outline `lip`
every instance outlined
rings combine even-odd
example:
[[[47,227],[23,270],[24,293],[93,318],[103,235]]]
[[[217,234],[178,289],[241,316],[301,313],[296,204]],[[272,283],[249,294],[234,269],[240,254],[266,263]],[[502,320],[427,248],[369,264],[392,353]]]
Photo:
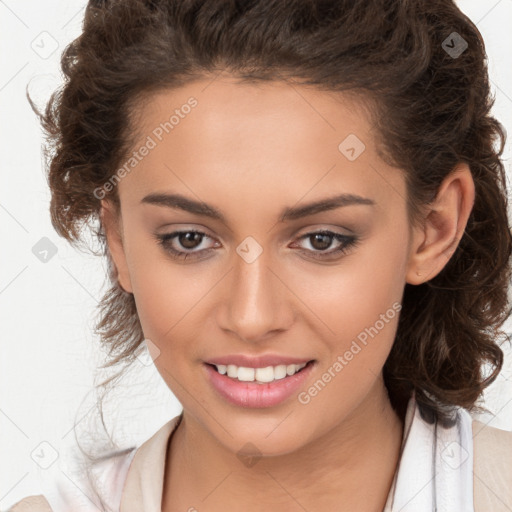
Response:
[[[232,354],[213,358],[205,362],[208,364],[225,365],[235,365],[239,367],[258,368],[264,368],[269,366],[273,366],[295,364],[302,364],[311,361],[312,359],[297,358],[290,356],[286,356],[275,354],[269,354],[257,356],[252,356],[241,354]]]
[[[263,408],[276,406],[283,402],[299,391],[311,374],[317,363],[316,361],[310,361],[304,368],[294,375],[268,383],[260,384],[256,382],[241,382],[237,380],[218,373],[216,369],[209,363],[203,363],[203,367],[209,381],[217,393],[225,400],[234,405],[247,408]]]

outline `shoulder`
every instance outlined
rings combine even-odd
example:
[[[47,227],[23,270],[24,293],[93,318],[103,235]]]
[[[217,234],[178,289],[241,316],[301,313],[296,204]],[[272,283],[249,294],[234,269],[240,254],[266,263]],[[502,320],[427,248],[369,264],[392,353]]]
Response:
[[[46,499],[43,495],[33,495],[25,498],[18,502],[6,512],[52,512],[52,509]]]
[[[483,510],[504,511],[512,511],[512,432],[493,427],[477,420],[473,420],[472,424],[473,438],[473,451],[474,461],[473,465],[474,481],[475,511]]]
[[[478,420],[472,420],[472,429],[475,453],[478,455],[486,455],[485,459],[490,459],[489,454],[496,455],[498,462],[505,461],[512,462],[512,459],[503,457],[505,454],[510,455],[512,448],[512,431],[505,430],[488,425]],[[510,464],[505,464],[509,469]]]
[[[88,467],[86,472],[82,466],[68,463],[58,468],[44,478],[41,483],[41,494],[26,497],[12,506],[7,512],[56,512],[78,510],[85,512],[99,512],[101,503],[106,503],[110,510],[118,510],[121,492],[128,468],[135,452],[134,447],[124,450],[107,454]]]
[[[149,469],[163,478],[165,467],[166,445],[170,437],[180,422],[181,415],[175,417],[164,425],[148,439],[137,445],[128,449],[110,453],[98,459],[94,465],[90,466],[90,475],[86,477],[81,467],[73,464],[64,466],[66,477],[60,469],[51,478],[47,477],[43,482],[42,494],[26,497],[11,507],[7,512],[53,512],[60,511],[65,503],[66,510],[78,510],[90,512],[98,512],[99,508],[93,502],[100,497],[97,493],[101,493],[101,502],[106,503],[110,510],[119,510],[122,497],[129,499],[135,490],[139,489],[143,479],[141,475],[145,475]]]

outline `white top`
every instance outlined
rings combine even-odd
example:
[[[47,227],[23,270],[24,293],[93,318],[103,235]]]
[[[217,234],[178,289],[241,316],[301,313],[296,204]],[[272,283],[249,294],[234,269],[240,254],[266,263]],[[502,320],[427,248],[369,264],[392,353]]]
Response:
[[[491,427],[471,418],[469,411],[457,407],[453,426],[445,429],[436,421],[428,422],[428,411],[420,410],[413,393],[407,405],[399,464],[383,512],[505,512],[512,511],[512,433]],[[99,478],[103,507],[84,477],[66,468],[58,472],[58,477],[43,484],[43,495],[26,498],[11,508],[9,512],[97,512],[102,509],[118,512],[161,512],[164,476],[168,443],[181,419],[181,414],[168,421],[150,438],[137,448],[109,457],[94,469]],[[478,465],[474,466],[473,437],[475,442]],[[474,485],[478,492],[474,505]]]

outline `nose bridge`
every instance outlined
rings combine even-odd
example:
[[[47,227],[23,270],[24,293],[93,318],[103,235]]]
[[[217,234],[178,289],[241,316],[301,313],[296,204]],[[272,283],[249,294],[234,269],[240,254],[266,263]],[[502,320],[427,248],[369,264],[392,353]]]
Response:
[[[250,341],[259,339],[266,336],[268,332],[286,327],[288,318],[285,317],[286,300],[283,296],[282,284],[272,272],[271,254],[260,247],[254,239],[244,240],[237,249],[237,253],[234,258],[234,267],[231,278],[223,327],[235,332],[240,338]]]

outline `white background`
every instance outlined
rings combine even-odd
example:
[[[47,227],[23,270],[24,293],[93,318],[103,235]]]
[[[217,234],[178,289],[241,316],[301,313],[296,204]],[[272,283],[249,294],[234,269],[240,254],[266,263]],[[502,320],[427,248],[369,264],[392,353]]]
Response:
[[[43,472],[30,456],[43,440],[62,455],[74,441],[72,429],[74,421],[85,422],[94,414],[94,370],[101,357],[92,329],[96,306],[103,288],[104,265],[99,258],[77,252],[56,234],[51,225],[48,210],[50,197],[43,170],[41,152],[42,132],[25,96],[26,85],[32,79],[30,92],[40,105],[60,82],[59,60],[61,52],[70,41],[79,35],[85,2],[76,0],[28,1],[0,0],[0,133],[1,155],[0,218],[3,245],[0,279],[0,303],[3,329],[1,339],[0,376],[0,509],[4,510],[23,497],[39,492],[39,477]],[[121,443],[137,443],[146,439],[164,423],[181,411],[181,407],[153,367],[137,363],[114,398],[114,414],[107,414],[107,425]],[[496,99],[494,114],[512,134],[512,0],[459,0],[458,5],[477,25],[484,37],[489,58],[489,70]],[[507,351],[506,368],[485,394],[486,404],[493,414],[478,417],[497,427],[512,430],[512,358]],[[42,237],[47,237],[57,246],[58,252],[48,263],[41,263],[32,252],[32,248]],[[56,45],[55,53],[44,59],[32,48],[44,37],[46,48]],[[511,143],[508,139],[504,160],[510,177]],[[507,322],[507,332],[512,331],[512,322]]]

